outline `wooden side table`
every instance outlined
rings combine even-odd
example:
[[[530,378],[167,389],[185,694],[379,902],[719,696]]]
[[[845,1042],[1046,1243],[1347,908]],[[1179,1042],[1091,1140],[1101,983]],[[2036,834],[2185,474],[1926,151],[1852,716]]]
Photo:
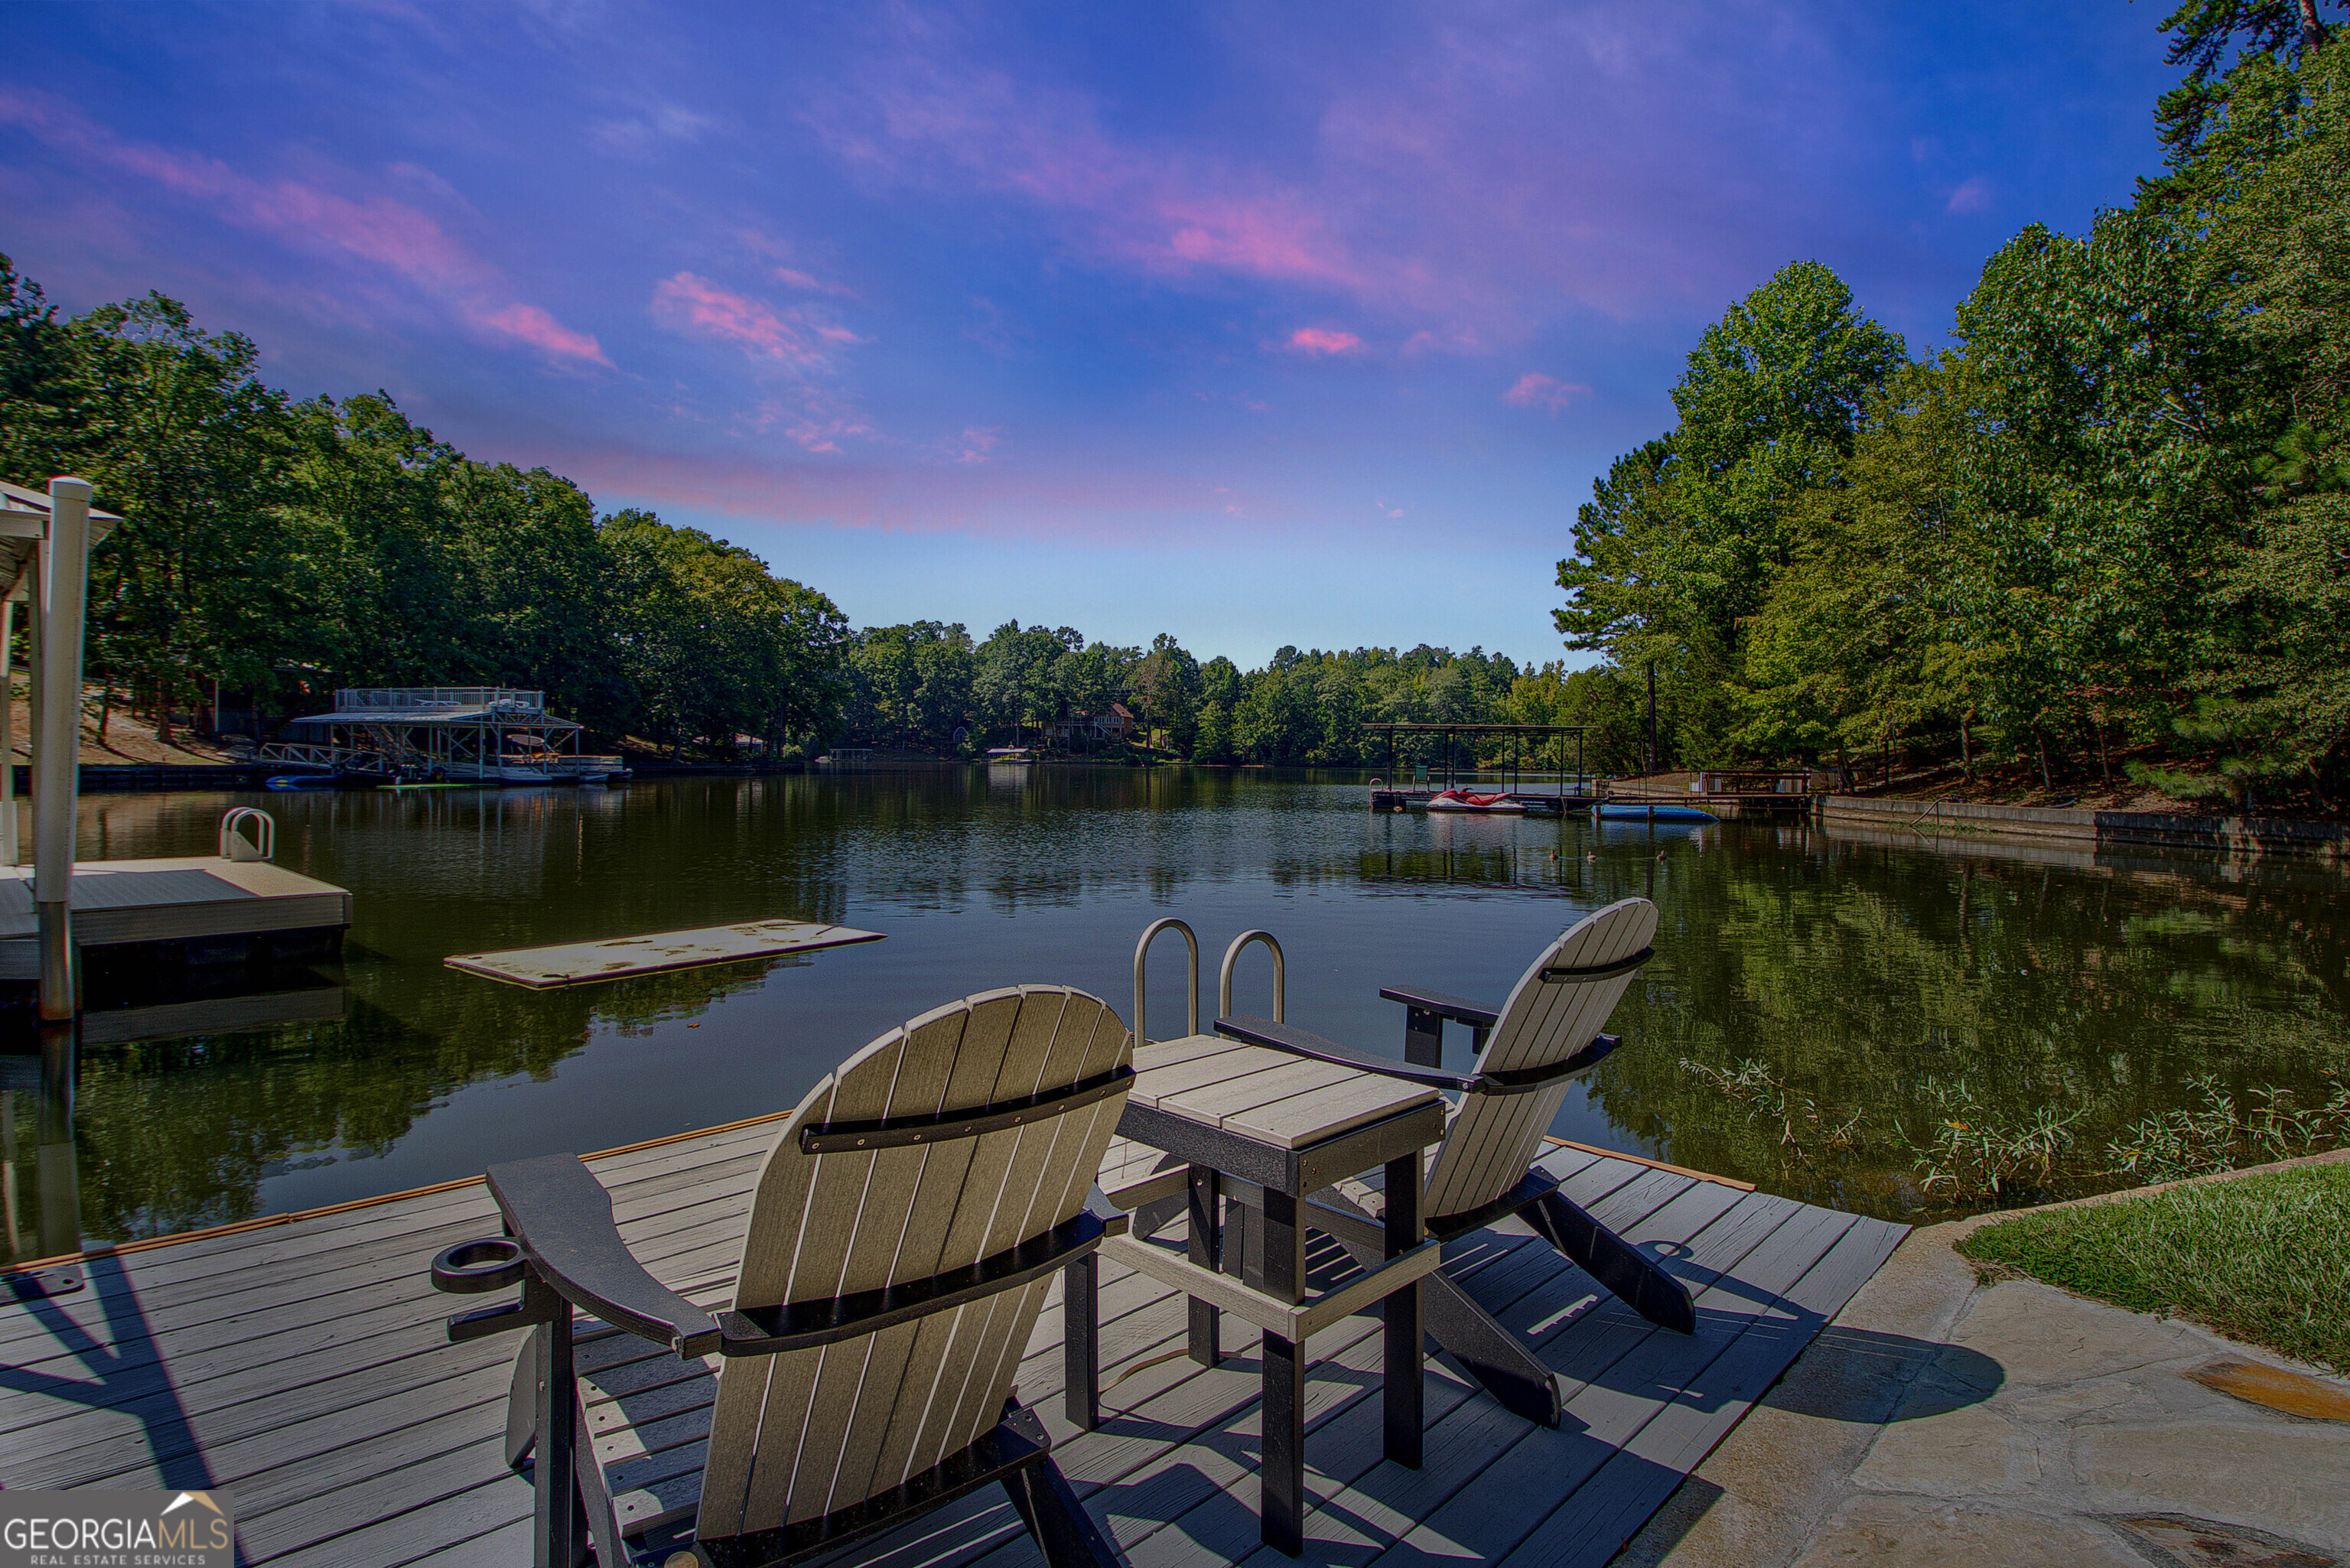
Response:
[[[1205,1366],[1218,1363],[1218,1314],[1230,1311],[1262,1330],[1263,1456],[1261,1472],[1261,1530],[1265,1543],[1294,1556],[1303,1548],[1305,1342],[1311,1334],[1378,1301],[1384,1314],[1384,1454],[1413,1469],[1421,1463],[1423,1321],[1417,1282],[1441,1263],[1441,1244],[1421,1234],[1422,1151],[1443,1136],[1446,1106],[1436,1091],[1214,1036],[1196,1035],[1139,1048],[1119,1135],[1186,1162],[1118,1189],[1111,1197],[1121,1209],[1184,1195],[1190,1229],[1184,1251],[1134,1235],[1104,1241],[1102,1251],[1190,1297],[1191,1355]],[[1307,1299],[1301,1202],[1308,1194],[1378,1166],[1386,1169],[1385,1257],[1356,1281]],[[1069,1418],[1088,1429],[1098,1422],[1093,1262],[1086,1259],[1068,1274]],[[1260,1221],[1253,1218],[1239,1278],[1224,1271],[1222,1199],[1234,1182],[1261,1189]]]

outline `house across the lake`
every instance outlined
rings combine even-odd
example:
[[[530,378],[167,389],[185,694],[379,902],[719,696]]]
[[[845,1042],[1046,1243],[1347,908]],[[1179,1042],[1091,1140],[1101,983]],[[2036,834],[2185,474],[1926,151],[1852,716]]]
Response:
[[[1110,742],[1134,740],[1139,726],[1133,713],[1122,703],[1113,701],[1104,712],[1077,711],[1062,718],[1041,722],[1045,742],[1066,750],[1090,750]]]

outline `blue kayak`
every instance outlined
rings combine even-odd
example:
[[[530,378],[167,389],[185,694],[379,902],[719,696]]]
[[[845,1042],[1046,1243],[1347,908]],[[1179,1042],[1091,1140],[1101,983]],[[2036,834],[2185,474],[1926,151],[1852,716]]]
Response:
[[[336,787],[339,780],[332,774],[306,774],[274,775],[265,780],[265,787],[274,790],[296,790]]]
[[[1666,823],[1693,823],[1716,822],[1721,819],[1713,814],[1693,807],[1681,805],[1617,803],[1602,803],[1595,807],[1596,815],[1604,821],[1649,821]]]

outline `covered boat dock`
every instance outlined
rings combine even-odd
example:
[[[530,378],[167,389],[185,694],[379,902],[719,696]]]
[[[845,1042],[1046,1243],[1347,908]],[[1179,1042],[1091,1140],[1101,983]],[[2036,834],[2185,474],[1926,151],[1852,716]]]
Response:
[[[338,689],[333,711],[292,721],[286,728],[293,738],[262,747],[261,759],[272,764],[369,779],[500,784],[601,783],[627,776],[629,771],[620,756],[579,753],[581,724],[546,712],[544,691],[486,687]]]
[[[1584,769],[1584,735],[1590,725],[1440,722],[1386,722],[1365,724],[1367,732],[1384,732],[1388,738],[1388,764],[1385,774],[1372,784],[1371,806],[1374,811],[1427,810],[1438,796],[1462,785],[1464,773],[1472,780],[1479,772],[1472,752],[1467,770],[1461,768],[1454,736],[1469,737],[1472,747],[1477,737],[1508,735],[1513,741],[1506,784],[1496,792],[1492,809],[1524,815],[1561,815],[1588,808],[1595,799]],[[1534,735],[1555,744],[1569,733],[1575,738],[1575,790],[1569,792],[1565,766],[1535,771],[1555,773],[1555,788],[1549,792],[1522,788],[1524,738]],[[1441,784],[1437,783],[1438,763],[1412,764],[1415,775],[1409,787],[1398,779],[1399,737],[1441,735]]]

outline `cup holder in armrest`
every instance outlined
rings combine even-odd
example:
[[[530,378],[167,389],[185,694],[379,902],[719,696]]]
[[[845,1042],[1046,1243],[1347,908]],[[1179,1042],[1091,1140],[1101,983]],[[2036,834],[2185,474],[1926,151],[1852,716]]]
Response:
[[[455,1293],[481,1293],[514,1286],[523,1279],[526,1265],[521,1244],[509,1237],[471,1241],[450,1247],[436,1256],[431,1267],[432,1282],[437,1290]]]

